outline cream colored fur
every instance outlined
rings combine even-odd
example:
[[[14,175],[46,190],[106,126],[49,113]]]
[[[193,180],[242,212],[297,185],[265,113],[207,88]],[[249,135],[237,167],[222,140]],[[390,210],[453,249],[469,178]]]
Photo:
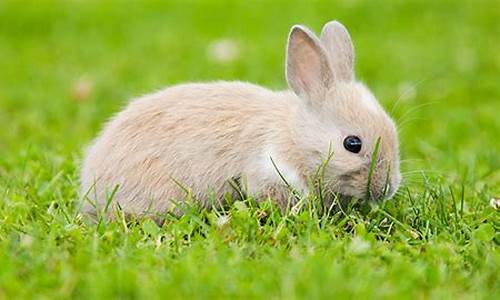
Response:
[[[397,133],[393,122],[366,87],[354,80],[354,52],[349,34],[339,22],[330,22],[322,29],[321,40],[303,26],[294,26],[290,32],[287,54],[287,78],[291,91],[276,92],[249,83],[237,82],[193,83],[175,86],[133,101],[109,122],[87,151],[81,171],[81,191],[84,199],[83,210],[90,213],[103,208],[114,189],[111,206],[118,204],[127,214],[162,213],[172,210],[174,202],[183,202],[188,194],[206,206],[209,199],[223,200],[226,193],[235,195],[234,182],[238,183],[247,192],[259,198],[270,196],[283,206],[289,199],[289,193],[277,170],[282,174],[290,185],[300,192],[307,192],[307,180],[329,154],[330,146],[334,154],[326,169],[327,184],[330,189],[343,195],[365,197],[367,191],[368,173],[375,140],[381,137],[381,147],[370,190],[375,199],[382,197],[388,173],[390,194],[396,191],[400,181]],[[349,135],[358,135],[364,143],[360,153],[352,153],[343,148],[343,139]]]

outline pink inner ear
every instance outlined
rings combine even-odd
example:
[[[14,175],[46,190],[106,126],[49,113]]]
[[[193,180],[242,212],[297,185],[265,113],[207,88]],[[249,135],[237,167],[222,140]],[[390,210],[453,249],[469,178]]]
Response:
[[[287,80],[290,88],[301,98],[310,105],[319,109],[323,108],[324,96],[329,88],[333,78],[332,71],[327,58],[326,52],[318,38],[306,28],[301,26],[293,26],[289,37],[288,46],[286,72]]]
[[[315,97],[325,89],[326,78],[328,77],[328,66],[322,50],[319,41],[315,42],[313,37],[308,36],[306,32],[297,32],[290,41],[288,69],[288,80],[291,87],[296,93],[306,96],[309,98]]]
[[[302,56],[303,56],[298,64],[300,74],[300,80],[303,85],[303,89],[306,91],[311,91],[316,89],[321,77],[321,73],[320,60],[317,54],[310,48],[305,51],[303,51]]]

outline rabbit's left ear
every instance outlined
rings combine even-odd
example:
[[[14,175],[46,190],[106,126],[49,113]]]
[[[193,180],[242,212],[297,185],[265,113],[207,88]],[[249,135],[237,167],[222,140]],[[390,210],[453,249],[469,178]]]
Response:
[[[320,107],[326,92],[330,87],[333,77],[326,53],[326,51],[320,41],[315,34],[305,27],[300,25],[296,25],[291,28],[288,40],[286,67],[286,77],[290,88],[298,95],[309,101],[311,105]]]
[[[346,81],[348,82],[354,80],[354,48],[349,34],[346,28],[340,23],[336,21],[331,21],[323,26],[320,38],[323,45],[326,50],[329,61],[331,65],[333,76],[335,81]]]

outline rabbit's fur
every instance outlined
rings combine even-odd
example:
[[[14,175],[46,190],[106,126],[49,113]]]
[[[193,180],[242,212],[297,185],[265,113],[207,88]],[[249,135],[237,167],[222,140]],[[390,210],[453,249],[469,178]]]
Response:
[[[111,205],[118,204],[127,214],[163,213],[172,209],[175,202],[182,202],[188,195],[207,206],[208,199],[224,200],[226,193],[235,194],[234,182],[259,200],[269,196],[282,206],[289,202],[289,186],[301,192],[307,193],[308,180],[331,153],[334,153],[326,166],[324,180],[327,188],[341,195],[362,198],[368,194],[375,199],[383,198],[387,187],[389,197],[397,190],[400,181],[397,131],[393,122],[367,88],[354,80],[354,51],[348,32],[340,23],[333,21],[325,25],[319,39],[305,27],[296,25],[291,30],[288,41],[286,75],[291,91],[275,92],[249,83],[237,82],[193,83],[175,86],[133,101],[110,121],[87,151],[81,173],[81,191],[84,197],[84,210],[91,213],[104,207],[113,193]],[[351,135],[359,136],[363,142],[361,152],[352,154],[343,147],[344,138]],[[367,187],[369,170],[375,143],[380,137],[380,147],[369,190]]]

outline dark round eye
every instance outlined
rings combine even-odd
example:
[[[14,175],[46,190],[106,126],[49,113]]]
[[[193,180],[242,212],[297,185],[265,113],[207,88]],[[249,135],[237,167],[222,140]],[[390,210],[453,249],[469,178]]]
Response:
[[[347,136],[344,140],[343,144],[346,150],[347,150],[354,153],[359,153],[361,149],[362,145],[362,142],[360,138],[356,136],[354,136],[350,135],[352,136]]]

